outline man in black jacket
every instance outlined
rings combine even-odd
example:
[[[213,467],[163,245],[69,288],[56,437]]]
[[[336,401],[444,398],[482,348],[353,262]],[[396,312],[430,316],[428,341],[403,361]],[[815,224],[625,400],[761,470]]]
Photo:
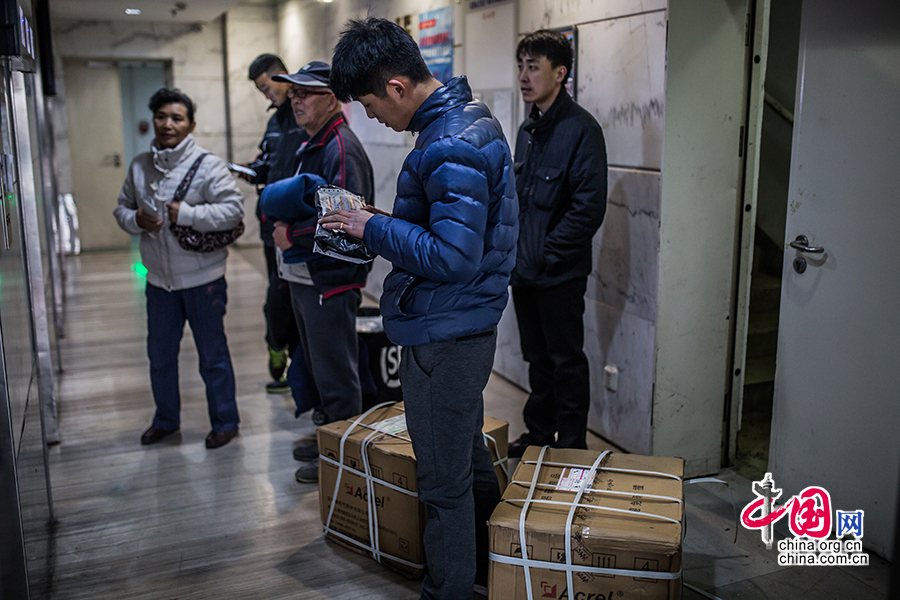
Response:
[[[263,54],[255,59],[249,69],[249,78],[277,111],[269,119],[264,139],[259,143],[260,157],[251,165],[257,172],[256,177],[244,177],[250,182],[259,186],[277,182],[293,175],[296,168],[296,155],[302,143],[309,139],[305,130],[296,124],[287,95],[290,84],[273,80],[274,76],[287,73],[284,63],[277,55]],[[274,224],[265,220],[258,202],[256,212],[259,222],[260,238],[263,242],[268,276],[268,286],[264,308],[266,323],[266,339],[269,351],[268,367],[273,381],[265,385],[269,393],[287,392],[289,388],[284,378],[288,357],[293,356],[299,342],[299,338],[291,304],[288,284],[278,276],[275,248],[273,238]],[[311,389],[305,393],[315,393]]]
[[[517,47],[519,82],[524,102],[532,106],[529,116],[519,129],[515,155],[516,186],[520,205],[517,261],[511,280],[523,355],[529,366],[530,395],[523,412],[528,431],[510,445],[509,456],[521,456],[527,446],[551,444],[557,447],[586,448],[587,419],[590,403],[589,367],[584,351],[584,297],[592,263],[592,239],[602,222],[606,207],[607,185],[607,162],[604,138],[600,125],[586,110],[576,104],[564,88],[573,60],[572,46],[559,32],[541,30],[524,37]]]
[[[317,215],[294,223],[276,222],[273,236],[278,249],[279,275],[289,282],[291,298],[306,362],[319,395],[326,423],[350,418],[361,412],[362,401],[358,367],[358,341],[355,326],[361,295],[371,264],[358,264],[317,254],[306,262],[286,263],[282,252],[296,245],[312,252]],[[327,182],[364,197],[368,204],[374,204],[374,182],[372,166],[361,143],[349,127],[341,111],[342,103],[336,99],[329,85],[330,64],[314,60],[292,75],[278,75],[273,79],[291,84],[288,93],[295,120],[311,136],[298,155],[298,174],[315,174]],[[294,458],[308,463],[297,470],[295,477],[299,483],[316,483],[318,479],[318,445],[313,442],[294,449]]]

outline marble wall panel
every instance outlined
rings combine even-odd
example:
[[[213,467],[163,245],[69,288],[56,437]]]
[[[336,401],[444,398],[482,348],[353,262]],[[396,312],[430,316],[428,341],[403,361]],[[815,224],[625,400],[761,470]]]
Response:
[[[577,101],[594,115],[603,128],[607,146],[608,162],[613,165],[661,170],[664,118],[666,11],[651,13],[590,24],[579,28],[577,74]]]
[[[585,351],[589,358],[591,383],[591,409],[589,415],[589,428],[632,453],[651,454],[651,424],[654,371],[655,326],[653,322],[595,301],[587,300],[585,315]],[[618,369],[618,388],[613,392],[604,385],[604,368],[607,364]]]
[[[228,61],[229,96],[233,145],[235,156],[239,154],[234,142],[240,135],[255,135],[258,142],[265,130],[267,122],[273,111],[268,111],[269,102],[256,88],[254,84],[248,77],[249,66],[258,55],[265,53],[279,54],[277,35],[278,31],[275,6],[261,6],[239,5],[227,13],[226,22]],[[296,71],[301,65],[285,64],[290,72]]]
[[[611,168],[608,173],[608,196],[607,211],[604,222],[593,243],[593,271],[588,281],[587,297],[619,310],[631,313],[651,321],[655,320],[657,299],[659,239],[659,214],[661,173]]]
[[[523,34],[542,28],[555,28],[568,26],[574,23],[583,23],[656,10],[665,10],[667,5],[666,0],[605,0],[601,2],[594,0],[520,0],[518,4],[519,16],[519,32]]]

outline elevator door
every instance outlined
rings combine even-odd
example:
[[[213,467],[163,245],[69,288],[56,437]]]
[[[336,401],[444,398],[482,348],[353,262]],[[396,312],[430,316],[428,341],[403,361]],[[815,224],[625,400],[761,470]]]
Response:
[[[64,75],[71,161],[72,187],[79,218],[79,232],[82,250],[125,248],[131,245],[131,237],[117,226],[112,215],[127,169],[122,126],[123,121],[119,69],[114,62],[89,61],[72,59],[64,61]]]

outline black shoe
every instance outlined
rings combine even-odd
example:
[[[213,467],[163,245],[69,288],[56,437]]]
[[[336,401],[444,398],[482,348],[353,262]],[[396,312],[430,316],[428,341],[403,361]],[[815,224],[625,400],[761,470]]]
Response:
[[[537,439],[526,433],[520,436],[508,445],[508,458],[521,458],[528,446],[542,446],[552,444],[553,440],[547,441],[542,441]]]
[[[178,429],[172,430],[162,430],[151,426],[141,435],[140,441],[142,445],[151,445],[157,443],[167,436],[175,433],[179,431]]]
[[[295,474],[295,478],[298,483],[318,483],[318,478],[319,468],[318,461],[314,461],[300,467]]]
[[[236,428],[232,430],[221,432],[211,431],[207,436],[205,440],[206,449],[214,449],[225,445],[238,435],[238,429]]]
[[[283,378],[280,380],[270,382],[265,385],[266,392],[272,394],[280,394],[289,393],[291,390],[285,378]]]
[[[317,442],[314,442],[294,447],[293,454],[294,459],[303,462],[308,462],[318,459],[319,453]]]

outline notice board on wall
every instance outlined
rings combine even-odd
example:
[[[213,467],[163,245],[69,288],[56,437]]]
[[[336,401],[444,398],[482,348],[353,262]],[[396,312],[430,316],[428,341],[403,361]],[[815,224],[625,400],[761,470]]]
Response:
[[[453,41],[452,37],[453,25],[453,7],[445,7],[419,14],[419,47],[426,64],[434,77],[444,84],[453,77]]]

